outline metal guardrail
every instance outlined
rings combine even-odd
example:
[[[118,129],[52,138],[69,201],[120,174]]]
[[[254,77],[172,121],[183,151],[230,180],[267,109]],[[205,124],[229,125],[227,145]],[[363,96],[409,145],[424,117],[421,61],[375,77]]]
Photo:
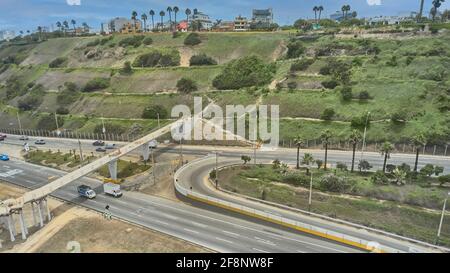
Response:
[[[220,207],[247,215],[279,224],[314,235],[349,245],[369,251],[378,252],[402,252],[391,247],[383,246],[379,247],[373,242],[347,235],[304,223],[266,212],[254,209],[212,197],[201,194],[186,188],[178,183],[178,179],[180,172],[187,168],[191,164],[206,159],[202,158],[190,162],[190,164],[185,165],[178,169],[174,176],[175,183],[175,189],[181,194],[189,198],[212,205]]]

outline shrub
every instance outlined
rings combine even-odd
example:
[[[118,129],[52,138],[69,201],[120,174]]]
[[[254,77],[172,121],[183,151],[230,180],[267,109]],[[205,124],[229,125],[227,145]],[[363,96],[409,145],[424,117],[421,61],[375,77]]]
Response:
[[[56,113],[60,115],[65,115],[69,114],[69,110],[67,108],[63,107],[59,107],[56,109]]]
[[[110,83],[110,79],[108,78],[94,78],[87,82],[84,88],[83,87],[83,92],[90,92],[98,90],[101,90],[109,87]]]
[[[362,100],[367,100],[371,98],[369,93],[366,91],[361,91],[358,96],[359,99]]]
[[[395,55],[393,56],[392,56],[390,60],[385,64],[392,67],[396,67],[398,64],[397,60],[397,56]]]
[[[125,47],[129,46],[138,47],[142,44],[143,39],[146,37],[142,35],[135,35],[137,36],[128,37],[123,39],[119,42],[119,46]]]
[[[389,173],[391,173],[398,167],[392,164],[387,164],[386,167],[386,171]]]
[[[430,177],[430,176],[434,174],[434,166],[431,164],[427,164],[421,169],[420,170],[420,174],[426,176]]]
[[[176,86],[178,91],[184,93],[189,93],[197,90],[198,89],[196,83],[191,79],[186,78],[182,78],[179,80],[178,81]]]
[[[352,88],[348,86],[344,86],[340,91],[342,99],[345,101],[348,101],[352,99],[353,97]]]
[[[379,185],[385,185],[389,184],[389,181],[387,177],[383,172],[384,171],[377,171],[371,178],[372,183]]]
[[[143,39],[142,43],[145,45],[150,45],[154,42],[153,41],[151,37],[145,37],[147,38]]]
[[[404,123],[406,120],[407,119],[406,114],[404,111],[398,111],[392,114],[391,115],[391,121],[394,123]]]
[[[49,68],[59,68],[64,66],[67,61],[67,58],[63,57],[59,57],[55,59],[51,62],[50,61]]]
[[[123,67],[120,72],[120,73],[125,75],[129,75],[133,73],[133,68],[132,70],[131,63],[128,61],[126,61],[123,66]]]
[[[166,109],[163,106],[159,105],[152,105],[154,106],[146,107],[144,110],[142,116],[142,118],[147,119],[157,119],[158,117],[158,113],[160,119],[164,119],[167,118],[168,114]]]
[[[330,120],[334,117],[335,113],[334,109],[332,108],[326,108],[323,112],[321,116],[321,119],[326,120]]]
[[[306,49],[304,45],[299,41],[291,41],[287,46],[288,49],[287,56],[288,59],[294,58],[298,58],[299,57],[304,53]]]
[[[53,130],[57,129],[55,118],[53,114],[49,114],[51,115],[46,115],[40,118],[40,119],[38,122],[37,127],[43,130],[53,131]],[[60,127],[64,125],[64,120],[62,117],[58,116],[57,115],[58,125]]]
[[[360,129],[364,129],[367,122],[367,126],[370,127],[370,122],[371,124],[370,116],[368,120],[367,118],[367,114],[364,114],[364,115],[353,117],[351,120],[351,127],[353,128]]]
[[[439,182],[441,186],[447,183],[450,183],[450,175],[443,175],[445,176],[440,176],[438,179]]]
[[[78,88],[75,83],[71,82],[66,82],[64,85],[64,90],[57,95],[57,101],[58,105],[62,106],[66,106],[71,104],[77,100],[79,96],[78,89]]]
[[[333,89],[337,87],[338,86],[338,82],[334,80],[330,80],[328,81],[324,81],[321,83],[325,88],[329,89]]]
[[[180,61],[180,57],[178,51],[173,50],[169,52],[155,51],[151,52],[138,56],[133,63],[134,68],[135,67],[161,67],[178,66]]]
[[[289,90],[295,90],[297,87],[297,83],[293,81],[288,83],[287,82],[287,86]]]
[[[297,61],[292,64],[290,70],[294,72],[295,71],[304,71],[309,68],[309,66],[313,64],[316,61],[313,59],[302,59]]]
[[[275,64],[267,64],[255,56],[248,56],[237,60],[234,60],[227,64],[223,70],[213,81],[213,86],[219,89],[239,89],[244,87],[261,86],[270,83],[276,70]]]
[[[23,111],[27,111],[34,110],[38,108],[42,102],[43,99],[41,97],[37,96],[28,96],[24,98],[19,100],[18,103],[18,108]]]
[[[367,171],[371,169],[372,169],[373,166],[367,161],[365,160],[363,160],[358,163],[358,167],[360,170],[361,171]]]
[[[296,186],[305,186],[303,187],[309,186],[310,179],[307,176],[299,174],[300,173],[290,173],[285,176],[282,177],[282,182],[288,184],[290,184]]]
[[[87,47],[93,47],[99,45],[101,43],[100,39],[96,39],[92,41],[91,41],[86,44]]]
[[[123,134],[126,130],[126,128],[125,128],[121,125],[108,122],[106,122],[105,121],[104,126],[106,130],[106,133],[111,134],[119,134],[117,135]],[[103,124],[97,124],[94,129],[94,133],[97,134],[103,134]]]
[[[337,169],[343,171],[347,171],[348,169],[348,167],[345,163],[341,162],[337,162],[336,167]]]
[[[414,56],[408,56],[406,59],[406,65],[408,66],[413,62],[414,58]]]
[[[327,174],[322,177],[320,181],[320,186],[323,190],[328,191],[341,193],[346,191],[347,190],[351,187],[351,184],[349,180],[343,177],[340,177],[333,174]]]
[[[198,33],[191,33],[185,38],[184,43],[184,45],[190,46],[194,46],[200,44],[201,42],[201,41],[200,37]]]
[[[217,63],[214,59],[210,57],[205,54],[198,54],[200,55],[195,55],[190,58],[190,66],[194,66],[195,65],[199,66],[206,65],[217,65]]]

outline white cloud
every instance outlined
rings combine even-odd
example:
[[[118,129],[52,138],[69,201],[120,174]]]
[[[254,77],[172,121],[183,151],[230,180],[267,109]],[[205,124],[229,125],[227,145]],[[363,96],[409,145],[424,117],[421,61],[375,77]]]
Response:
[[[367,0],[368,5],[372,6],[375,5],[379,5],[383,4],[381,2],[381,0]]]
[[[77,5],[81,5],[81,0],[66,0],[67,4],[72,6]]]

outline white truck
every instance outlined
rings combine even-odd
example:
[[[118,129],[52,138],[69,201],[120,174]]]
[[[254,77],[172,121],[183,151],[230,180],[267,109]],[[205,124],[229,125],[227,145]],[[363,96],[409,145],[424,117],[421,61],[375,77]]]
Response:
[[[122,196],[122,191],[121,193],[120,185],[112,183],[104,183],[103,189],[104,187],[104,193],[112,196],[118,198]]]

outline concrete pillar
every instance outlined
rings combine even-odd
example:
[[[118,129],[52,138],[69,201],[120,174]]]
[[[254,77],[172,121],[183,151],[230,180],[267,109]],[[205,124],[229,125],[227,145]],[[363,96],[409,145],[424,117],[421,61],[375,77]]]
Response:
[[[12,223],[11,219],[11,215],[7,215],[9,216],[6,216],[8,228],[10,234],[10,238],[13,243],[15,240],[14,229],[15,229]]]
[[[11,223],[12,227],[12,231],[15,237],[16,236],[17,236],[15,221],[13,215],[14,214],[10,214],[9,216]]]
[[[37,202],[38,213],[40,226],[42,228],[44,226],[43,222],[43,218],[41,206],[41,202]]]
[[[142,147],[143,157],[144,161],[148,161],[149,157],[149,143],[145,143]]]
[[[21,227],[22,239],[25,240],[26,240],[27,237],[26,236],[28,233],[25,221],[23,215],[23,211],[21,208],[19,211],[19,218]]]
[[[38,223],[35,210],[35,203],[33,202],[31,202],[31,206],[33,218],[33,225],[37,227],[38,225]]]
[[[51,215],[50,210],[48,205],[48,201],[46,197],[44,200],[47,214],[47,219],[49,223],[51,220]]]
[[[108,163],[108,167],[110,172],[111,179],[112,179],[116,180],[117,178],[117,160],[115,160]]]

